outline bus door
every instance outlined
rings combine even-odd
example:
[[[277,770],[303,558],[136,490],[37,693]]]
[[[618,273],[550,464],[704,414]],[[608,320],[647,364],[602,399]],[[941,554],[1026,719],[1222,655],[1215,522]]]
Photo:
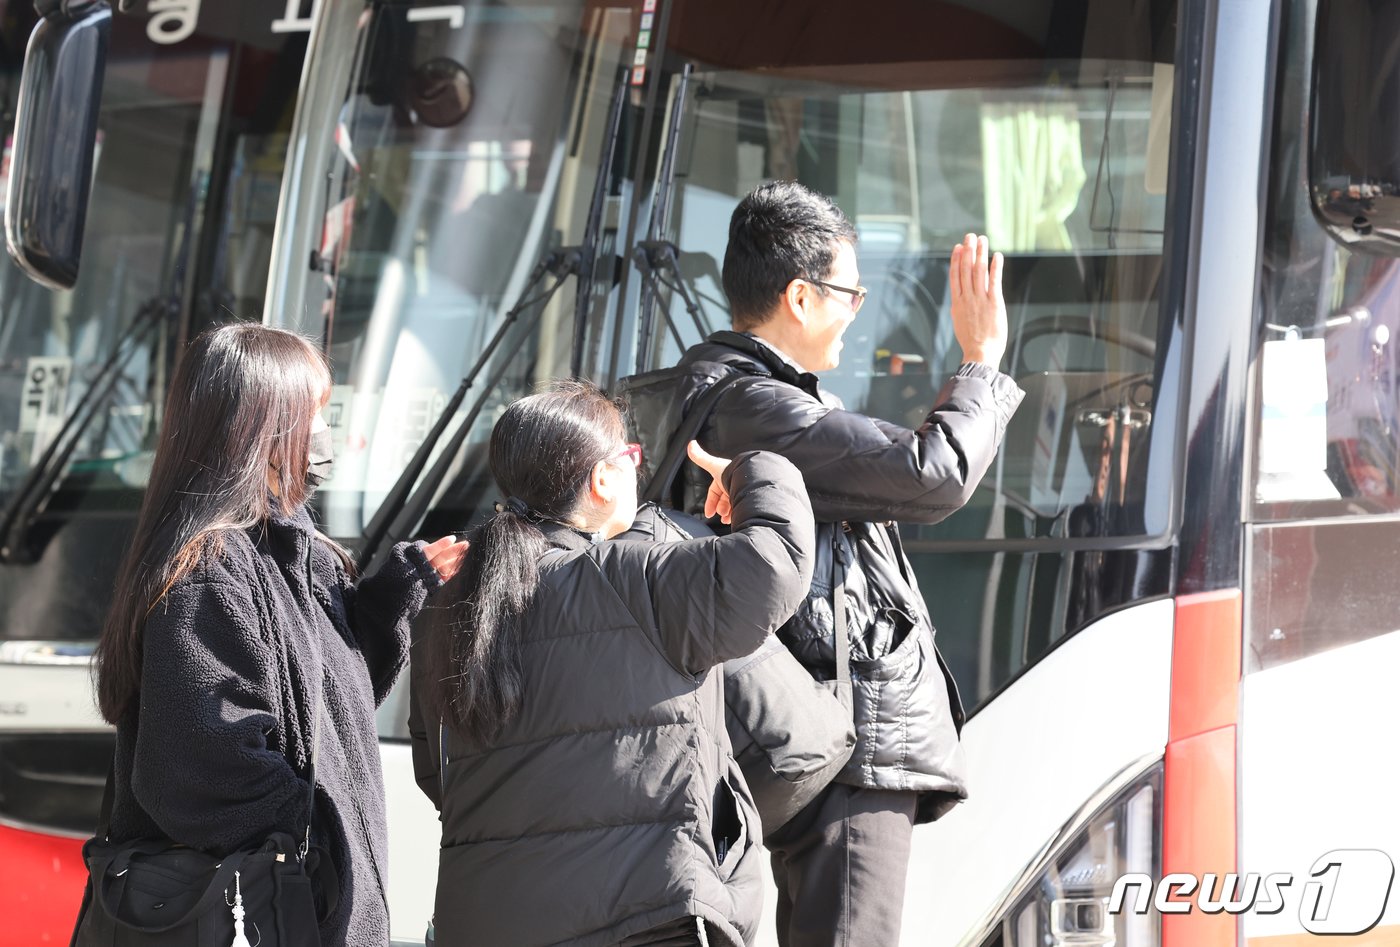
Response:
[[[211,10],[199,23],[138,5],[113,16],[81,265],[76,286],[63,292],[42,288],[6,258],[0,269],[0,696],[0,944],[26,945],[68,938],[86,874],[77,841],[93,833],[112,751],[110,731],[95,714],[89,660],[149,472],[174,354],[205,323],[260,314],[292,102],[306,38],[271,31],[284,3],[244,3],[239,18]],[[11,3],[0,29],[0,97],[4,103],[6,135],[13,122],[23,48],[35,20],[29,3]],[[8,174],[11,142],[7,137],[3,171]]]

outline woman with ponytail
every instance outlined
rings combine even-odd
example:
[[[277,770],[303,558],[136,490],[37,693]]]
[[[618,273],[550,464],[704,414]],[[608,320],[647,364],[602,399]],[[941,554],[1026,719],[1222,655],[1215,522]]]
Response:
[[[338,890],[320,892],[326,903],[339,903],[320,923],[321,944],[383,947],[390,939],[384,889],[387,839],[375,713],[406,662],[409,624],[430,592],[453,574],[466,546],[449,537],[431,545],[400,543],[376,576],[357,582],[343,550],[317,531],[305,503],[331,470],[330,432],[320,414],[329,396],[331,378],[322,352],[298,335],[256,324],[235,324],[208,330],[193,341],[177,366],[143,504],[97,652],[97,688],[100,713],[117,728],[108,839],[182,846],[222,857],[283,835],[329,852]],[[270,922],[249,909],[249,932]],[[101,939],[80,920],[79,934]],[[315,799],[308,780],[314,753]]]
[[[732,525],[728,536],[669,543],[616,539],[636,517],[639,449],[626,443],[620,409],[591,385],[568,383],[510,404],[492,431],[491,470],[505,498],[497,514],[475,534],[464,566],[425,612],[413,655],[418,781],[440,809],[443,833],[436,903],[435,942],[439,947],[474,945],[742,945],[753,939],[761,909],[760,826],[726,735],[719,663],[753,652],[804,598],[811,576],[814,541],[810,506],[801,477],[789,461],[758,451],[724,462],[691,445],[691,457],[715,477],[706,511]]]

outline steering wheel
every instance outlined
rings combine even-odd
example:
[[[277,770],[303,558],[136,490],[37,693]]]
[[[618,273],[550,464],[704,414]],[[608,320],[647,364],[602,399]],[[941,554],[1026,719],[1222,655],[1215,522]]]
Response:
[[[1115,345],[1149,360],[1154,360],[1156,355],[1156,341],[1142,334],[1123,329],[1112,322],[1099,322],[1083,316],[1056,315],[1031,321],[1021,328],[1018,334],[1018,347],[1023,348],[1024,344],[1045,335],[1066,334],[1079,336]]]

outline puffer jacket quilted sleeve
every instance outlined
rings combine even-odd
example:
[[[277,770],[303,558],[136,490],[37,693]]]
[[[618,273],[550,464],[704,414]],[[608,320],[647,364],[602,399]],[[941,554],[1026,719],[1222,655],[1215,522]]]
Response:
[[[811,507],[801,476],[789,461],[771,452],[755,451],[735,456],[722,477],[732,502],[731,533],[687,542],[642,544],[646,563],[639,573],[628,556],[602,556],[603,571],[637,617],[657,629],[664,652],[675,669],[695,676],[729,659],[749,654],[790,617],[805,597],[811,584],[815,542]]]
[[[805,477],[817,521],[894,521],[935,524],[965,504],[993,461],[1008,422],[1024,395],[1010,378],[985,365],[967,363],[945,383],[921,427],[911,429],[831,406],[812,394],[775,378],[733,387],[721,400],[708,429],[714,437],[701,439],[710,451],[734,451],[762,446],[777,451],[796,465]]]

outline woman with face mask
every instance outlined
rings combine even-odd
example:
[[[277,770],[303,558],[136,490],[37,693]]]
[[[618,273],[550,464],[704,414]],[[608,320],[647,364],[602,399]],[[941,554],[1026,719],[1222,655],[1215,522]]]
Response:
[[[477,531],[461,572],[424,613],[413,656],[415,759],[419,783],[440,808],[443,831],[434,930],[437,947],[468,945],[741,945],[753,939],[761,904],[761,828],[725,732],[720,663],[753,652],[805,597],[813,564],[813,526],[807,493],[797,469],[778,455],[754,451],[725,462],[691,446],[691,457],[715,477],[706,512],[732,525],[727,536],[668,543],[620,539],[636,517],[639,449],[626,443],[619,407],[590,385],[566,383],[510,404],[493,429],[489,450],[493,475],[505,498],[498,514]]]
[[[466,546],[449,536],[431,545],[400,543],[378,574],[358,582],[346,552],[318,531],[306,506],[312,491],[331,474],[330,432],[320,414],[332,384],[325,359],[309,341],[291,333],[250,323],[214,328],[193,340],[174,377],[148,488],[97,652],[98,707],[117,732],[109,839],[170,842],[223,857],[281,833],[326,851],[339,880],[320,899],[337,904],[320,923],[320,943],[382,947],[390,938],[384,888],[388,844],[374,710],[388,693],[407,658],[409,624],[430,591],[454,574]],[[315,797],[307,779],[314,753]]]

